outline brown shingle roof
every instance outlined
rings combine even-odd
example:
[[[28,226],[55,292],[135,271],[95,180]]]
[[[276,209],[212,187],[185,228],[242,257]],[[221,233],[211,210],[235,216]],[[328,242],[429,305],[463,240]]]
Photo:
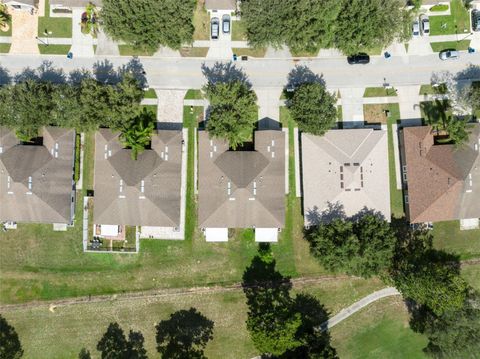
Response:
[[[43,145],[22,145],[16,138],[14,132],[0,127],[0,220],[8,220],[22,222],[61,223],[71,223],[73,216],[73,175],[74,153],[74,131],[55,127],[47,127],[42,130]]]
[[[228,145],[225,141],[217,139],[210,139],[207,132],[201,130],[199,138],[199,227],[210,228],[280,228],[284,227],[285,205],[285,136],[282,131],[257,131],[254,135],[255,150],[249,151],[229,151]]]
[[[114,133],[107,129],[100,129],[96,134],[95,154],[94,217],[94,223],[101,224],[173,227],[178,227],[180,222],[180,196],[182,156],[182,132],[161,130],[152,136],[151,148],[138,155],[137,161],[131,159],[131,150],[123,148],[118,139],[120,133]]]
[[[480,125],[475,124],[472,129],[468,144],[456,150],[453,145],[434,145],[431,126],[415,127],[407,127],[402,130],[405,163],[407,172],[408,196],[408,207],[407,216],[411,223],[430,222],[467,218],[473,218],[480,217],[480,201],[473,201],[472,197],[480,198],[480,159],[478,147],[480,146]]]

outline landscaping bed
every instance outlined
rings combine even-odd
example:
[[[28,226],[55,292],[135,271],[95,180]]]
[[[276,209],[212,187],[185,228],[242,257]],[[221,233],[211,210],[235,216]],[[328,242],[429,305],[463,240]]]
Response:
[[[363,97],[382,97],[397,96],[397,94],[396,89],[392,88],[378,87],[367,87],[365,90]]]

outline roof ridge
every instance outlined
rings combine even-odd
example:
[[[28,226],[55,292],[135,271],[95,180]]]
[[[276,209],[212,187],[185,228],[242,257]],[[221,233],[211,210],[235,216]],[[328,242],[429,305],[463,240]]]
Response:
[[[351,155],[350,155],[345,152],[333,142],[328,139],[326,136],[323,138],[337,150],[342,153],[349,158],[351,158],[355,156],[355,155],[359,150],[364,145],[368,138],[372,135],[373,131],[372,129],[368,129],[368,133],[364,138],[358,145],[352,153]],[[372,151],[375,146],[374,147],[373,145],[368,153]],[[355,131],[357,130],[351,129],[347,130],[348,131]],[[345,131],[343,130],[335,130],[338,131]],[[359,129],[362,130],[367,130],[365,129]],[[317,143],[317,147],[319,147],[318,145]]]

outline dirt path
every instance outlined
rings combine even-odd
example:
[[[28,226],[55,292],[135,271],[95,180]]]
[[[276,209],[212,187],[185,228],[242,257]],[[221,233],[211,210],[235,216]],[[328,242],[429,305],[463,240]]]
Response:
[[[237,291],[242,289],[241,282],[227,286],[195,287],[187,288],[159,289],[137,292],[121,293],[109,295],[102,295],[88,296],[48,301],[36,301],[18,304],[10,304],[0,305],[0,311],[5,311],[21,309],[29,309],[39,307],[47,307],[51,308],[69,306],[73,305],[115,301],[129,301],[143,299],[149,299],[165,297],[171,297],[195,294],[204,294],[219,293],[233,291]],[[325,276],[302,278],[296,278],[291,280],[293,287],[300,288],[305,285],[314,284],[322,282],[342,279],[355,278],[355,277],[344,275],[325,275]]]

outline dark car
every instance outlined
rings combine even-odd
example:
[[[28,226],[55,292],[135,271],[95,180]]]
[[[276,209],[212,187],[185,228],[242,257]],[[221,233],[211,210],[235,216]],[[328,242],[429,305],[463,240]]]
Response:
[[[219,35],[219,19],[216,17],[215,17],[211,19],[211,38],[214,40],[218,39]]]
[[[471,11],[472,22],[471,20],[472,26],[472,30],[475,31],[480,31],[480,11],[476,9],[475,9]]]
[[[223,33],[230,33],[230,16],[227,14],[226,14],[222,16],[222,29]]]
[[[347,57],[347,60],[349,64],[367,64],[370,62],[370,58],[369,55],[362,53],[354,55],[352,55]]]

